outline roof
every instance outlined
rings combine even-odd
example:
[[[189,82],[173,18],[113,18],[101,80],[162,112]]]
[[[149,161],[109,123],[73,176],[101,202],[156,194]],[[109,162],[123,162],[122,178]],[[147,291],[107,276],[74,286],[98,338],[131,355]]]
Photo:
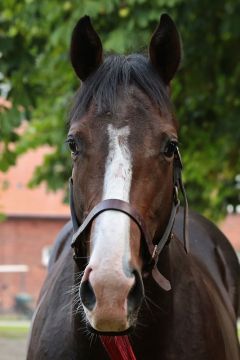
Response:
[[[0,173],[0,212],[8,216],[36,216],[43,217],[41,216],[58,217],[70,217],[69,205],[63,204],[63,199],[64,195],[62,191],[54,193],[47,190],[46,184],[42,184],[37,188],[29,189],[28,184],[32,177],[35,167],[42,164],[44,155],[51,152],[53,150],[46,146],[36,150],[32,150],[19,157],[15,166],[10,168],[8,172],[4,173]]]

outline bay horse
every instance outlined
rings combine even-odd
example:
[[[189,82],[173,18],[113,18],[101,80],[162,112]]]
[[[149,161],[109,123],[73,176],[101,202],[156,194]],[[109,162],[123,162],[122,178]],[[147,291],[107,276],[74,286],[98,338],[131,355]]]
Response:
[[[239,310],[239,262],[229,242],[216,226],[202,216],[188,210],[186,196],[181,176],[182,165],[178,141],[179,128],[170,98],[170,84],[179,66],[181,59],[181,44],[179,34],[173,21],[167,14],[163,14],[150,42],[148,57],[136,54],[125,56],[112,55],[104,58],[101,41],[88,16],[81,18],[72,32],[70,56],[73,68],[82,82],[70,115],[69,133],[67,139],[73,162],[73,171],[70,183],[71,220],[60,233],[53,248],[48,274],[40,294],[32,325],[27,360],[96,360],[114,359],[163,360],[240,360],[236,321]],[[184,202],[184,208],[179,207],[179,192]]]

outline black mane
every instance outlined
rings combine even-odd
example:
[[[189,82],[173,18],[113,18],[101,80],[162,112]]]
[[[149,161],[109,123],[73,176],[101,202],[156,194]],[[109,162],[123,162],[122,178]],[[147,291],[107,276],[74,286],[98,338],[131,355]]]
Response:
[[[70,123],[71,123],[77,120],[88,110],[90,103],[94,100],[95,103],[99,112],[110,112],[114,111],[114,107],[119,94],[119,89],[121,86],[121,91],[126,91],[130,85],[134,85],[141,89],[151,100],[154,103],[160,107],[161,111],[171,108],[171,104],[166,87],[158,74],[147,58],[142,55],[134,54],[132,55],[114,55],[107,57],[103,63],[96,72],[91,75],[81,86],[76,96],[75,103],[70,113]]]

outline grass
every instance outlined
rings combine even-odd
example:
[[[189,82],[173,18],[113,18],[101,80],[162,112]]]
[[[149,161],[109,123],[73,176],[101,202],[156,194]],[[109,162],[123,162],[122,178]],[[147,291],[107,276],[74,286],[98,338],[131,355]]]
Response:
[[[25,337],[27,336],[29,331],[29,326],[28,328],[24,327],[19,328],[13,327],[4,327],[0,326],[0,337],[3,338],[20,338]]]
[[[29,332],[30,327],[30,323],[25,321],[13,321],[15,322],[9,321],[0,321],[0,337],[9,338],[17,338],[26,337]]]

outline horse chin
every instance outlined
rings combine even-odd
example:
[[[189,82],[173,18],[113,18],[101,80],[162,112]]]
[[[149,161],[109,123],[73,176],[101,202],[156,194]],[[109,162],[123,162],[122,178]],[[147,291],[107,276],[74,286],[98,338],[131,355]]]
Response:
[[[133,331],[134,327],[135,326],[131,326],[127,329],[122,331],[104,331],[98,330],[94,328],[88,322],[87,326],[87,330],[92,333],[95,334],[103,336],[121,336],[128,335]]]
[[[130,321],[115,321],[106,319],[97,321],[97,322],[93,321],[89,321],[89,318],[87,321],[87,327],[90,332],[101,335],[112,336],[120,335],[124,335],[130,332],[133,326],[128,322]]]
[[[92,318],[91,314],[88,314],[88,311],[85,311],[86,319],[86,326],[88,331],[95,334],[109,336],[119,336],[126,335],[132,332],[135,327],[137,319],[137,315],[138,311],[133,314],[129,315],[126,320],[122,319],[112,319],[108,318],[102,319],[98,319],[98,321],[95,320],[97,319]]]

